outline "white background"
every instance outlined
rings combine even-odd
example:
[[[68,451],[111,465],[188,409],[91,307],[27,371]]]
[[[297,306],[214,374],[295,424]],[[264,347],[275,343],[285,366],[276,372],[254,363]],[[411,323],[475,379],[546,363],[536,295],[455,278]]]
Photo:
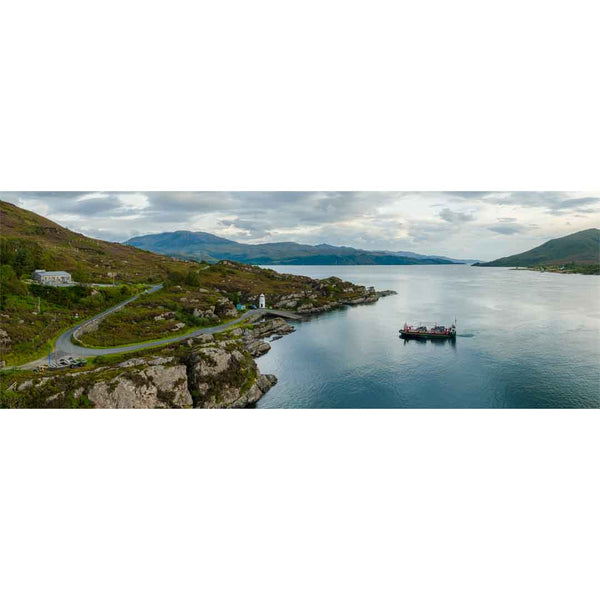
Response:
[[[9,190],[345,190],[600,190],[598,39],[597,3],[577,1],[330,2],[86,2],[0,2],[0,189]],[[6,411],[0,414],[0,597],[9,599],[298,598],[521,599],[598,598],[600,520],[598,411],[355,411],[128,412]]]

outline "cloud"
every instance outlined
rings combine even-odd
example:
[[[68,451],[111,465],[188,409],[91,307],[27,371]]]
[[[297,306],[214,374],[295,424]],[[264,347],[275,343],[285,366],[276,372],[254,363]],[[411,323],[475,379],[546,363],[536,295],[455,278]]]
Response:
[[[492,191],[416,192],[274,191],[270,192],[216,191],[154,191],[150,192],[90,191],[0,193],[1,198],[43,215],[71,229],[96,237],[120,242],[136,235],[179,230],[205,231],[245,243],[292,241],[314,244],[328,243],[372,250],[405,250],[423,253],[491,259],[526,250],[547,240],[581,229],[600,226],[600,193]]]
[[[472,215],[466,213],[456,212],[448,208],[444,208],[444,209],[440,211],[439,216],[445,221],[452,223],[464,223],[470,221],[472,221],[476,218]]]
[[[592,197],[584,197],[580,198],[575,198],[561,201],[555,206],[550,209],[555,212],[560,212],[571,211],[576,208],[580,212],[586,212],[590,213],[595,211],[593,207],[598,207],[598,202],[600,202],[600,198]]]
[[[489,230],[503,235],[513,235],[527,230],[529,227],[516,223],[503,223],[488,227]]]
[[[269,236],[269,224],[264,221],[256,221],[252,220],[235,218],[236,219],[220,219],[219,224],[224,227],[230,228],[242,235],[245,235],[249,237],[260,237]]]

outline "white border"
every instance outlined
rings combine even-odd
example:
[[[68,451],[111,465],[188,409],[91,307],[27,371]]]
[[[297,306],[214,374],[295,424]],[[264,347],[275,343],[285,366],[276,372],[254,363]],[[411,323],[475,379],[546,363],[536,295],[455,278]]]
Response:
[[[185,2],[156,3],[108,0],[101,4],[56,0],[1,5],[0,190],[223,190],[344,189],[349,190],[600,189],[597,3],[584,1],[404,2]],[[597,543],[599,532],[598,411],[417,411],[77,412],[7,411],[0,414],[0,566],[0,596],[12,599],[294,598],[527,599],[598,598]]]

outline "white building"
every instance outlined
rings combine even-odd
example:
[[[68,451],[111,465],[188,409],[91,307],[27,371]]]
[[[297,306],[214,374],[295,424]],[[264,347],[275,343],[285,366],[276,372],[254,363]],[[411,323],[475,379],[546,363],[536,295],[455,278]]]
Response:
[[[259,308],[265,308],[266,306],[265,302],[265,298],[264,294],[261,293],[259,297]]]
[[[32,274],[32,279],[37,282],[43,285],[49,285],[53,286],[68,285],[72,285],[71,275],[64,271],[48,271],[37,269]]]

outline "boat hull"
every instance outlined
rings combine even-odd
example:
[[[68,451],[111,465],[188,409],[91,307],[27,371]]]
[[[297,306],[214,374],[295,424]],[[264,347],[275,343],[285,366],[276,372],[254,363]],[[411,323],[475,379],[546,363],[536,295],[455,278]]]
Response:
[[[408,331],[400,330],[400,337],[407,339],[454,339],[456,336],[456,332],[442,333],[437,334],[429,332],[420,332]]]

